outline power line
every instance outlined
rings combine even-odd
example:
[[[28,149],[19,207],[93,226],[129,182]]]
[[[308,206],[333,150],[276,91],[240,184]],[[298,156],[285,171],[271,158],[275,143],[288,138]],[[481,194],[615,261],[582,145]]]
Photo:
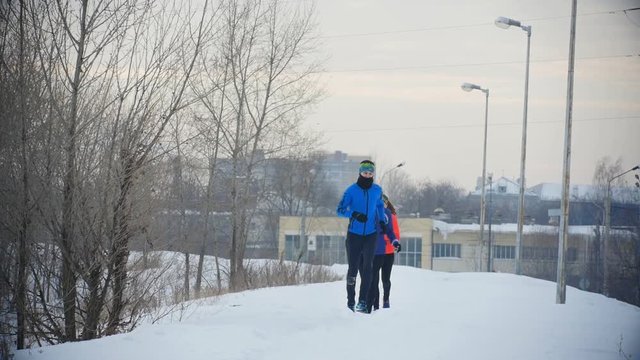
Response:
[[[523,61],[505,61],[503,62],[470,63],[450,64],[440,64],[420,66],[391,67],[385,68],[364,68],[329,70],[322,71],[326,73],[363,72],[376,72],[387,71],[410,70],[416,70],[436,68],[450,68],[455,67],[478,66],[510,65],[523,63]],[[576,58],[576,60],[591,60],[606,59],[627,58],[640,57],[640,54],[621,54],[619,55],[597,56]],[[536,60],[529,60],[533,63],[558,62],[566,62],[566,59],[540,59]]]
[[[399,131],[433,129],[464,128],[472,128],[485,126],[482,124],[455,124],[451,125],[436,125],[426,126],[404,127],[381,128],[369,129],[360,129],[362,128],[354,129],[332,130],[327,130],[324,132],[331,133],[365,132],[397,131]],[[590,122],[594,121],[617,120],[636,119],[640,119],[640,115],[636,116],[632,115],[631,116],[613,117],[588,118],[582,119],[574,119],[573,122]],[[565,122],[562,120],[550,120],[546,121],[541,121],[529,122],[529,125],[546,124],[561,124]],[[522,122],[506,122],[504,123],[497,123],[489,124],[490,127],[509,126],[522,125]]]
[[[483,22],[483,23],[440,26],[411,29],[405,29],[384,31],[360,33],[353,33],[319,36],[319,38],[324,38],[328,39],[335,38],[362,37],[394,34],[431,31],[457,29],[493,25],[493,22]],[[623,13],[626,15],[628,11],[638,10],[639,8],[630,8],[626,9],[622,9],[596,12],[580,14],[577,16],[587,16],[607,14]],[[525,19],[521,20],[524,22],[530,22],[552,20],[567,18],[571,16],[554,16],[552,17],[545,17]]]

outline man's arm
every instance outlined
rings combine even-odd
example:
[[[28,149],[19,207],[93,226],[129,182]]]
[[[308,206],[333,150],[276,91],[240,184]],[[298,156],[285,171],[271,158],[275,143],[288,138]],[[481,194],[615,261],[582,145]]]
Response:
[[[351,196],[348,191],[348,188],[344,193],[341,200],[338,204],[336,211],[337,216],[339,217],[343,217],[350,218],[352,215],[352,210],[349,209],[351,202]]]
[[[376,207],[378,218],[386,224],[389,224],[389,220],[385,213],[384,203],[382,199],[382,187],[381,190],[380,196],[377,200]]]

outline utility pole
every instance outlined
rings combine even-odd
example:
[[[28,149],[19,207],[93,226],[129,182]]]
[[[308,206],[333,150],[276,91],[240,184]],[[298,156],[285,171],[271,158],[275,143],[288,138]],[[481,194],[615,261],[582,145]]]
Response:
[[[492,244],[492,215],[493,211],[492,202],[492,173],[488,174],[489,190],[489,206],[488,213],[489,217],[488,230],[488,254],[487,271],[492,273],[493,267]]]
[[[563,160],[563,182],[561,208],[562,214],[560,222],[557,275],[557,281],[556,304],[565,304],[566,298],[566,265],[565,256],[568,240],[569,210],[569,195],[570,173],[572,114],[574,74],[576,14],[577,0],[572,0],[570,35],[569,62],[568,67],[567,94],[564,149]]]

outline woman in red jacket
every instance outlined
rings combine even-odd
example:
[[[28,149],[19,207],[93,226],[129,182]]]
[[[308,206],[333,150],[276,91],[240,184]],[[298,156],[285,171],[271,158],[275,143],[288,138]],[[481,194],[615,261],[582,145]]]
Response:
[[[373,262],[373,274],[369,291],[369,299],[368,303],[375,310],[379,310],[379,287],[380,271],[382,272],[383,294],[383,308],[389,308],[390,304],[389,300],[391,284],[390,279],[394,258],[395,251],[400,252],[401,246],[399,241],[400,235],[396,212],[395,208],[386,195],[382,196],[385,208],[385,213],[389,221],[389,225],[383,228],[379,227],[375,256]]]

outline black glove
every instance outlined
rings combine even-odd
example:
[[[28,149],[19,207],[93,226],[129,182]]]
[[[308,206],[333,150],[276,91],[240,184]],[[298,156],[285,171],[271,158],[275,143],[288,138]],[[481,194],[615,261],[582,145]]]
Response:
[[[392,244],[398,253],[401,251],[401,245],[399,241],[398,240],[394,240],[392,243]]]
[[[363,223],[367,222],[367,217],[365,214],[355,211],[353,211],[351,217],[356,220]]]
[[[382,221],[379,222],[379,223],[382,230],[382,234],[386,234],[388,230],[388,228],[386,224]]]

